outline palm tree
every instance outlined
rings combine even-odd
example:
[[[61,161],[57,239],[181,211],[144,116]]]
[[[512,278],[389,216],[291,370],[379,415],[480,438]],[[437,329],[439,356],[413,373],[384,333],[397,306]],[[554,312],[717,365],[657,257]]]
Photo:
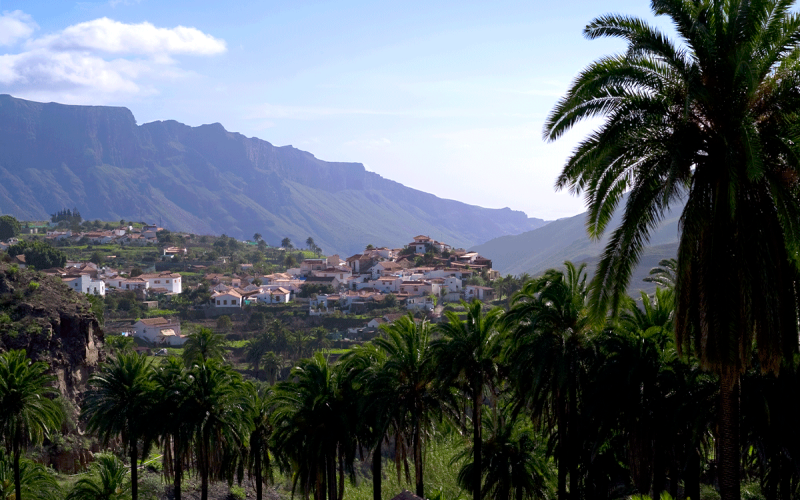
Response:
[[[505,410],[487,421],[487,437],[482,445],[484,457],[480,471],[474,459],[474,447],[466,448],[454,461],[462,457],[470,457],[474,460],[465,462],[458,474],[458,482],[466,490],[475,494],[473,489],[481,481],[475,481],[474,476],[483,477],[483,488],[477,493],[480,498],[495,500],[516,500],[549,498],[549,484],[551,476],[544,453],[530,428],[522,423],[520,418]]]
[[[338,374],[329,364],[319,351],[311,358],[303,361],[291,371],[292,381],[278,383],[274,396],[275,408],[273,415],[275,442],[282,468],[293,472],[293,492],[299,484],[306,499],[313,490],[317,499],[341,500],[336,479],[337,464],[343,481],[343,447],[348,446],[346,432],[349,428],[346,415],[341,410],[342,402],[338,395]]]
[[[760,369],[774,373],[797,349],[798,268],[795,256],[800,238],[800,207],[797,196],[800,143],[797,139],[800,69],[797,55],[800,29],[790,0],[650,0],[654,14],[668,16],[681,39],[680,46],[640,19],[609,14],[593,20],[583,31],[588,38],[617,37],[629,43],[627,52],[594,62],[578,76],[546,121],[545,137],[555,141],[581,119],[604,116],[603,125],[580,144],[565,165],[556,185],[587,196],[590,235],[600,237],[625,193],[627,197],[621,224],[609,239],[592,284],[595,313],[617,307],[651,231],[674,202],[684,198],[677,270],[676,335],[678,350],[694,349],[704,367],[720,375],[720,490],[723,500],[739,499],[739,379],[750,363],[754,345],[758,347]]]
[[[652,491],[653,498],[659,498],[664,489],[667,478],[665,472],[670,465],[666,458],[679,433],[675,428],[677,422],[674,413],[681,404],[673,400],[677,390],[673,367],[677,360],[673,339],[673,321],[674,303],[672,291],[657,289],[653,298],[642,292],[642,309],[632,299],[627,302],[618,327],[600,337],[598,343],[604,358],[596,363],[592,389],[587,391],[587,406],[594,409],[601,427],[617,430],[627,441],[629,467],[634,485],[640,494],[647,495]],[[677,476],[673,474],[672,483],[677,484]]]
[[[287,250],[289,250],[293,248],[293,246],[290,238],[286,237],[282,239],[281,243],[281,247],[282,247]]]
[[[162,459],[166,478],[173,480],[173,495],[176,500],[181,500],[184,463],[188,457],[190,451],[191,435],[190,423],[192,416],[189,412],[191,408],[188,404],[189,387],[190,380],[186,369],[181,361],[175,357],[169,357],[167,361],[152,372],[152,379],[155,385],[155,402],[154,413],[158,418],[153,430],[157,432],[163,451]]]
[[[374,500],[382,500],[382,449],[384,441],[388,438],[393,420],[395,407],[394,400],[394,381],[384,368],[387,359],[386,352],[369,343],[351,350],[340,358],[342,376],[347,380],[347,384],[355,390],[358,420],[355,433],[359,441],[372,450],[371,467]]]
[[[569,475],[571,498],[578,498],[579,479],[577,458],[579,449],[578,445],[579,393],[585,376],[587,359],[592,353],[593,324],[588,313],[588,290],[586,284],[585,263],[577,267],[567,260],[564,271],[549,269],[539,279],[530,281],[514,297],[505,321],[510,333],[510,340],[505,355],[511,374],[510,379],[522,401],[529,405],[537,422],[545,426],[557,444],[558,482],[558,499],[567,499],[566,479]]]
[[[674,288],[676,282],[677,264],[677,259],[673,258],[660,260],[657,267],[651,268],[648,276],[643,279],[642,281],[654,283],[663,288]]]
[[[92,468],[92,475],[79,479],[64,500],[123,500],[127,498],[132,485],[127,476],[126,468],[122,462],[112,454],[96,454],[96,461]]]
[[[19,498],[42,500],[57,500],[62,498],[58,485],[53,474],[48,471],[45,466],[25,458],[21,458],[19,465],[19,474],[22,496],[18,496],[16,489],[14,464],[12,459],[0,451],[0,500],[15,500]]]
[[[249,473],[255,477],[256,495],[256,500],[262,500],[264,480],[273,481],[272,474],[270,444],[272,437],[273,427],[272,414],[274,410],[274,404],[272,398],[272,393],[271,389],[259,390],[253,383],[247,383],[244,388],[245,392],[245,413],[248,426],[249,438],[249,444],[247,456],[247,464]]]
[[[187,399],[187,412],[189,419],[187,423],[190,427],[196,462],[201,481],[201,500],[208,500],[209,479],[232,478],[232,467],[237,464],[237,459],[243,446],[246,427],[241,417],[245,404],[241,376],[215,358],[206,361],[195,363],[189,371],[190,380]]]
[[[183,358],[185,365],[189,367],[196,363],[204,363],[210,360],[224,360],[226,352],[225,346],[226,342],[223,336],[208,328],[199,328],[197,331],[189,335],[184,345]]]
[[[53,400],[47,397],[56,395],[57,391],[50,386],[56,378],[46,374],[48,367],[44,362],[31,363],[24,349],[0,353],[0,435],[4,439],[7,450],[11,453],[15,498],[22,500],[22,472],[20,463],[23,446],[41,443],[50,430],[59,428],[63,417],[61,407]]]
[[[253,236],[253,241],[257,243],[262,240],[262,236],[260,233],[256,232]]]
[[[414,464],[416,495],[424,498],[423,449],[426,434],[432,430],[434,422],[440,420],[447,400],[447,391],[443,391],[437,384],[435,373],[435,363],[430,346],[430,328],[428,322],[424,320],[418,322],[409,314],[389,324],[380,325],[386,336],[374,339],[373,343],[386,353],[387,359],[383,366],[387,377],[393,381],[392,392],[394,397],[395,411],[394,424],[398,431],[396,435],[398,443],[403,449],[410,440]]]
[[[306,241],[306,246],[307,244],[308,249],[313,251],[316,245],[314,239],[310,236],[309,236]]]
[[[151,365],[147,358],[138,354],[123,352],[103,364],[98,371],[90,378],[82,409],[82,413],[87,422],[87,430],[98,434],[106,446],[112,439],[119,438],[130,459],[131,479],[131,495],[133,500],[138,499],[138,462],[140,455],[139,441],[144,439],[145,445],[141,455],[145,457],[151,436],[152,412],[154,404],[155,387],[150,378]]]
[[[465,320],[461,320],[452,310],[445,313],[448,321],[439,325],[437,331],[441,334],[441,338],[433,342],[432,347],[439,371],[439,375],[445,385],[460,388],[471,397],[472,407],[473,445],[472,457],[475,470],[482,471],[482,412],[486,386],[493,384],[498,374],[498,362],[501,351],[501,323],[503,312],[502,308],[496,307],[484,313],[482,303],[476,300],[471,303],[461,302],[467,313]],[[470,475],[473,481],[471,488],[474,500],[480,500],[482,495],[481,473]]]
[[[264,354],[262,365],[267,374],[267,378],[270,385],[275,385],[277,379],[281,371],[285,365],[284,359],[278,354],[273,351],[270,351]]]

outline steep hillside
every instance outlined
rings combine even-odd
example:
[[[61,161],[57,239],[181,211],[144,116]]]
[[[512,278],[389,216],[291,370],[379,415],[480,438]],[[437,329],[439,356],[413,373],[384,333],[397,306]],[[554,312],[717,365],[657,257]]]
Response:
[[[500,237],[472,248],[493,261],[494,268],[503,274],[517,275],[521,273],[536,275],[551,267],[560,267],[566,259],[576,263],[587,262],[592,273],[611,234],[621,221],[621,215],[619,209],[609,224],[609,229],[600,241],[592,241],[586,233],[586,213],[569,218],[554,221],[540,228],[517,235]],[[679,234],[679,219],[683,205],[677,205],[666,216],[656,231],[652,235],[647,249],[631,281],[631,288],[635,290],[640,288],[649,290],[653,287],[641,285],[641,279],[663,258],[676,257]]]
[[[310,235],[325,252],[354,253],[368,244],[400,246],[416,234],[426,234],[456,246],[468,247],[501,235],[516,234],[542,226],[546,222],[509,209],[487,209],[436,197],[366,171],[362,164],[325,162],[290,146],[276,147],[265,141],[226,131],[220,124],[190,127],[171,120],[137,125],[133,114],[126,108],[35,103],[0,94],[0,213],[27,219],[42,219],[62,208],[76,207],[86,219],[162,221],[168,229],[250,238],[257,231],[272,245],[287,236],[301,244]]]

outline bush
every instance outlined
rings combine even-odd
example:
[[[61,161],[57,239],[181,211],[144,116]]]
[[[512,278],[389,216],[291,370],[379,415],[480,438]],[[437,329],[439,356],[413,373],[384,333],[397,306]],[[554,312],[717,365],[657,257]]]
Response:
[[[36,290],[40,287],[40,283],[39,283],[35,281],[31,281],[28,285],[28,289],[31,291],[35,291]]]
[[[229,490],[230,498],[237,500],[244,500],[246,497],[246,493],[243,487],[238,485],[231,485]]]

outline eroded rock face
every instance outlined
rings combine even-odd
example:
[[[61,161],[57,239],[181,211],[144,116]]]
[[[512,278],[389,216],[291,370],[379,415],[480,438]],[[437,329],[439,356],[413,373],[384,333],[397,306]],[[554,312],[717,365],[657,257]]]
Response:
[[[46,362],[57,379],[57,387],[63,396],[74,402],[85,389],[89,377],[103,359],[102,345],[103,333],[86,297],[71,290],[58,279],[33,271],[14,268],[7,264],[0,264],[0,351],[19,349],[25,349],[32,360]]]

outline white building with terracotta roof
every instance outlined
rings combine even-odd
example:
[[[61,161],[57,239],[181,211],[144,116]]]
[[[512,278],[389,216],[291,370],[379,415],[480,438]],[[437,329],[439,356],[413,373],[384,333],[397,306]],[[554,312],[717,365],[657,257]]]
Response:
[[[143,274],[138,277],[148,282],[148,288],[159,288],[166,289],[169,294],[180,294],[182,291],[181,275],[178,273],[162,272],[160,273]]]
[[[183,345],[186,340],[186,336],[181,335],[180,322],[175,319],[166,319],[162,317],[156,318],[142,319],[133,324],[133,335],[153,344],[159,345],[178,346]]]
[[[217,292],[212,295],[211,298],[212,305],[217,308],[241,308],[243,304],[242,295],[234,289],[230,289],[223,292]]]

